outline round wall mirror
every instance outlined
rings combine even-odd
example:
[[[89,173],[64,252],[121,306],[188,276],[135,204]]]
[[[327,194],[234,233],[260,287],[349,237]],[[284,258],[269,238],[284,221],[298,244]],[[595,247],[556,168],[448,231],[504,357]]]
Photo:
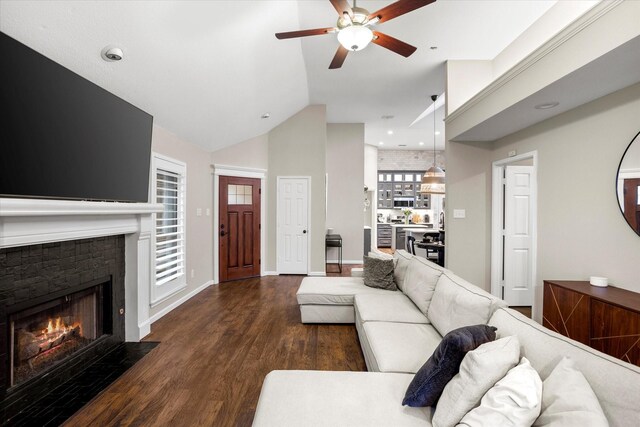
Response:
[[[619,205],[622,213],[630,227],[640,236],[640,131],[633,139],[625,151],[620,163],[617,176],[617,193]]]

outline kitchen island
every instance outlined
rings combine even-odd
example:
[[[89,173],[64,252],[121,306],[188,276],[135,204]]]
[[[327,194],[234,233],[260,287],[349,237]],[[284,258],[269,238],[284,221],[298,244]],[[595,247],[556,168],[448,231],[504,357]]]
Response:
[[[433,228],[433,223],[407,224],[397,224],[393,223],[395,224],[391,224],[392,233],[391,244],[391,249],[395,250],[398,249],[405,249],[406,243],[406,236],[405,231],[413,229],[414,230],[419,229],[420,231],[424,230],[424,232],[435,235],[439,234],[439,228]]]

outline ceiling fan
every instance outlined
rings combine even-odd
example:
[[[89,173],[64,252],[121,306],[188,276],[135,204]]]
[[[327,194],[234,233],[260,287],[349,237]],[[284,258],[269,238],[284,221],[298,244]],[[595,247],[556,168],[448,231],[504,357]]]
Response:
[[[399,0],[373,13],[356,6],[356,0],[354,0],[351,8],[346,0],[329,0],[339,15],[336,27],[333,27],[277,33],[274,35],[279,39],[284,39],[326,34],[331,33],[336,33],[340,45],[328,69],[340,68],[344,62],[349,51],[355,51],[362,50],[371,42],[386,48],[405,57],[410,56],[417,48],[383,33],[370,29],[372,25],[382,23],[432,3],[437,0]]]

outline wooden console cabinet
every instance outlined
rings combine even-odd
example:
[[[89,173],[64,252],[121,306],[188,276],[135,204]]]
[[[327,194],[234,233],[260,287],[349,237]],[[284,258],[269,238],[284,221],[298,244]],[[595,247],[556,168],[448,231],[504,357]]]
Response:
[[[605,353],[640,367],[640,294],[611,286],[603,288],[592,286],[587,281],[555,281],[549,280],[544,282],[543,311],[543,326]]]

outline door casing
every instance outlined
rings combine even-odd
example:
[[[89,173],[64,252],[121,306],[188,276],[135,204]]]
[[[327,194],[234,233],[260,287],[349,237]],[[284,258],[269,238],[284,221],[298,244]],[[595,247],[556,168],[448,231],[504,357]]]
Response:
[[[492,167],[492,203],[491,250],[491,294],[502,299],[502,288],[501,275],[503,264],[503,247],[502,234],[503,212],[503,173],[504,169],[507,165],[532,158],[533,166],[531,189],[532,240],[531,243],[531,281],[533,288],[532,313],[536,314],[536,302],[538,298],[539,287],[537,281],[537,186],[538,155],[536,151],[526,153],[493,162]]]
[[[253,178],[220,176],[220,190],[218,194],[220,206],[219,212],[220,226],[217,234],[221,237],[224,233],[225,237],[220,239],[218,256],[220,268],[220,280],[229,281],[259,276],[261,263],[260,254],[260,231],[261,227],[260,218],[261,207],[260,200],[261,188],[259,179]],[[238,203],[229,203],[228,189],[225,193],[225,185],[249,186],[253,189],[250,204],[246,204],[246,199]],[[233,259],[232,254],[237,258],[237,265],[231,267],[228,262]],[[258,246],[254,239],[247,239],[247,233],[258,239]],[[246,265],[247,259],[247,251],[251,249],[248,256],[250,263]],[[247,213],[249,217],[251,226],[246,223]],[[235,234],[232,219],[235,215]],[[232,244],[235,240],[236,245]]]
[[[250,168],[232,166],[226,165],[212,164],[214,181],[213,188],[214,192],[213,197],[213,222],[212,226],[213,234],[213,246],[214,250],[213,263],[213,284],[219,284],[219,258],[217,253],[219,246],[219,184],[219,175],[252,178],[257,178],[261,180],[261,187],[262,189],[260,201],[261,206],[260,219],[261,224],[260,237],[261,241],[260,246],[260,257],[263,261],[260,266],[260,275],[264,277],[265,271],[266,225],[266,213],[267,209],[266,202],[267,193],[266,182],[266,169]]]

